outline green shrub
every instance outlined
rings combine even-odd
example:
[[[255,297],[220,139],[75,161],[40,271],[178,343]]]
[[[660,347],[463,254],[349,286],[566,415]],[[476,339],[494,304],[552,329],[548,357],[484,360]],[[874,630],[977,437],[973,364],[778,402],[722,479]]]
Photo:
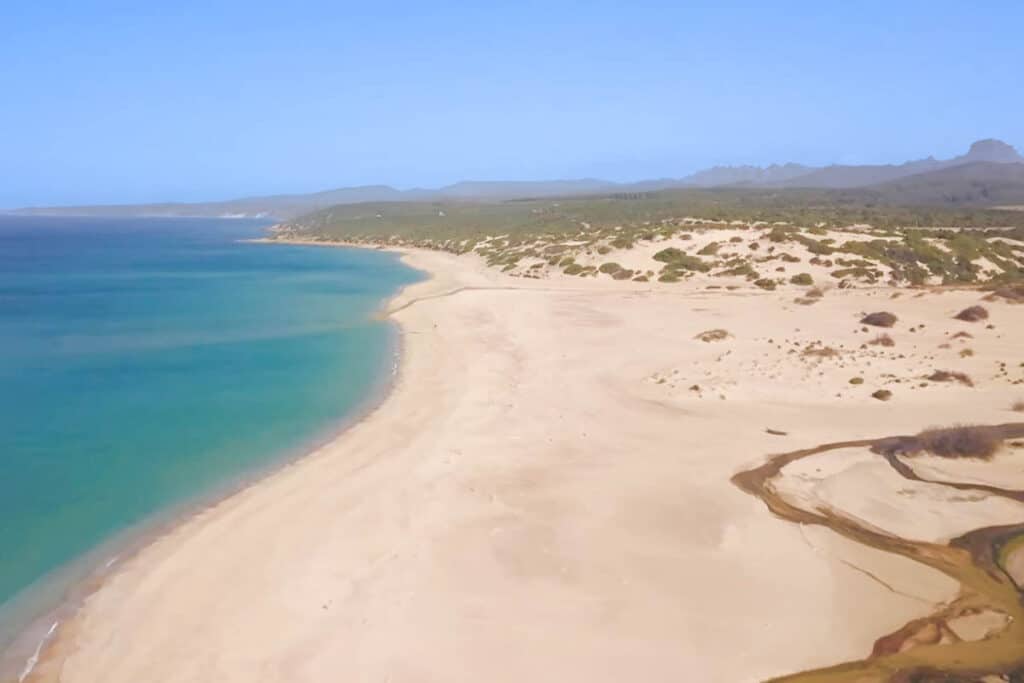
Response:
[[[742,276],[752,280],[758,276],[758,272],[748,263],[743,263],[743,264],[714,273],[717,276]]]
[[[666,268],[676,270],[706,272],[710,269],[710,265],[701,259],[697,257],[689,255],[676,248],[670,247],[658,252],[654,255],[654,259],[661,262],[666,263]]]
[[[768,278],[762,278],[755,281],[754,284],[758,287],[770,291],[775,290],[777,285],[776,281]]]
[[[848,277],[867,280],[872,283],[882,276],[881,271],[874,270],[862,267],[855,267],[851,268],[846,268],[837,270],[830,273],[831,276],[837,279],[842,279]]]
[[[658,252],[653,256],[654,260],[665,263],[669,263],[687,256],[682,250],[674,247],[669,247]]]
[[[811,275],[807,273],[798,273],[800,274],[793,275],[790,279],[790,283],[796,285],[805,286],[809,286],[813,284],[813,279]]]

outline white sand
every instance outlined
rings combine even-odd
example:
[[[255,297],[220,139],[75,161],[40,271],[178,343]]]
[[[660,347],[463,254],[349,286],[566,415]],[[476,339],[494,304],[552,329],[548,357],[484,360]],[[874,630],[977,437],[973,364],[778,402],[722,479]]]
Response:
[[[771,454],[831,441],[914,432],[933,423],[1011,421],[1018,416],[1006,410],[1021,388],[995,375],[995,361],[1015,359],[1022,318],[1007,305],[989,304],[996,330],[972,326],[976,389],[889,379],[920,376],[959,323],[947,317],[979,297],[968,291],[889,300],[887,290],[831,292],[815,306],[792,305],[793,292],[706,292],[603,281],[510,279],[482,269],[476,259],[413,251],[406,259],[438,277],[408,289],[393,306],[406,340],[400,376],[392,395],[372,415],[320,450],[187,521],[130,560],[88,600],[37,669],[37,680],[91,683],[378,681],[382,682],[663,681],[750,681],[867,656],[875,639],[956,595],[956,584],[931,569],[849,542],[822,528],[802,528],[780,520],[728,482],[731,475]],[[907,321],[891,331],[898,345],[877,359],[857,347],[876,333],[859,332],[859,313],[891,309]],[[845,347],[840,359],[808,363],[786,345],[790,339]],[[705,344],[692,337],[708,328],[728,328],[733,338]],[[874,486],[851,471],[838,487]],[[896,393],[886,404],[869,397],[882,385]],[[941,364],[959,370],[961,358],[950,357]],[[854,374],[867,378],[862,386],[847,383]]]

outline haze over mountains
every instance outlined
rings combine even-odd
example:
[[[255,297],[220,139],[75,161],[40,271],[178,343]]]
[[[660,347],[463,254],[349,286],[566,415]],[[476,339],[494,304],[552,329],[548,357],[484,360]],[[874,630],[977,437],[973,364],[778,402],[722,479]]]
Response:
[[[386,185],[350,187],[313,193],[253,197],[206,203],[177,203],[24,208],[13,212],[25,215],[164,216],[265,217],[284,220],[334,205],[367,202],[413,201],[499,201],[515,199],[629,193],[691,188],[814,189],[833,192],[839,197],[881,203],[916,205],[989,206],[1024,204],[1024,158],[1011,145],[993,138],[974,142],[965,154],[944,161],[930,158],[893,165],[837,165],[814,167],[793,163],[766,166],[720,166],[700,171],[680,179],[657,179],[623,184],[591,178],[547,181],[464,181],[436,189],[399,190]]]
[[[1024,159],[1011,145],[998,140],[989,139],[974,142],[966,154],[947,160],[937,160],[931,157],[898,165],[834,165],[826,167],[813,167],[796,164],[774,165],[764,168],[753,166],[736,166],[716,167],[696,173],[683,180],[690,184],[703,187],[716,187],[732,185],[742,185],[836,189],[862,187],[879,184],[909,176],[977,162],[1004,163],[1024,163]]]

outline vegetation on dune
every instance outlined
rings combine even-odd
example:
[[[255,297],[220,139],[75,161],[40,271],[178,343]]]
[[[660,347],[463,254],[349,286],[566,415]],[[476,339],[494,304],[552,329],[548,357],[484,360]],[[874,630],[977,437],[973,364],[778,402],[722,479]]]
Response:
[[[804,349],[801,353],[801,356],[813,358],[835,358],[840,356],[840,354],[835,348],[828,346],[821,346],[816,344],[812,344]]]
[[[785,275],[772,277],[777,284],[809,285],[814,280],[809,272],[793,274],[780,264],[807,262],[825,269],[843,286],[889,282],[914,284],[990,282],[999,287],[991,296],[1008,300],[1024,300],[1024,290],[1013,288],[1024,276],[1024,212],[983,209],[914,208],[874,204],[841,192],[817,190],[687,189],[610,195],[480,202],[468,201],[378,202],[333,206],[276,226],[279,237],[425,247],[458,253],[477,252],[490,266],[515,274],[542,275],[548,266],[571,275],[581,275],[587,266],[572,267],[575,262],[672,239],[653,258],[664,264],[657,279],[670,283],[711,271],[716,276],[745,278],[751,282],[768,281],[766,267]],[[678,246],[700,234],[712,238],[692,254]],[[727,231],[719,237],[706,232]]]
[[[897,316],[889,312],[875,312],[864,316],[860,321],[862,324],[886,328],[891,328],[898,320]]]
[[[561,234],[584,222],[600,230],[622,225],[624,229],[615,248],[633,242],[639,224],[647,229],[663,221],[691,215],[709,221],[784,223],[790,226],[841,226],[865,224],[883,229],[910,226],[1000,227],[1024,225],[1020,212],[990,209],[955,209],[882,206],[851,198],[849,194],[820,190],[698,189],[694,188],[631,194],[483,202],[453,201],[407,202],[375,202],[334,206],[296,219],[290,223],[333,237],[388,237],[400,233],[406,239],[458,240],[496,234]],[[769,238],[784,242],[786,227],[772,230]]]
[[[993,292],[985,298],[989,300],[1002,300],[1013,303],[1024,303],[1024,284],[1017,284],[1017,285],[998,287],[992,291]]]
[[[790,279],[790,283],[793,284],[803,286],[808,286],[813,284],[813,280],[812,276],[808,273],[798,273],[800,274],[793,275]]]
[[[702,272],[706,272],[710,270],[711,266],[706,262],[698,257],[689,255],[676,248],[668,248],[656,253],[653,258],[655,260],[666,264],[665,268],[670,268],[674,270],[688,270]]]
[[[1001,440],[996,432],[991,427],[963,425],[947,428],[936,428],[925,430],[913,438],[911,452],[925,452],[945,458],[974,458],[987,459],[992,457],[1000,447]]]
[[[870,345],[887,347],[891,347],[895,346],[895,342],[890,335],[884,333],[876,336],[876,337],[867,343]]]
[[[447,243],[454,249],[467,249],[487,235],[507,235],[512,244],[526,236],[575,234],[584,223],[596,231],[623,228],[609,243],[615,248],[629,248],[643,232],[655,234],[664,222],[691,216],[710,222],[788,224],[771,228],[767,238],[780,243],[791,239],[803,242],[815,253],[830,254],[833,248],[790,226],[827,226],[840,227],[865,223],[879,229],[926,225],[982,228],[1024,225],[1021,212],[981,209],[972,210],[924,209],[876,206],[851,202],[826,191],[803,190],[767,191],[716,189],[690,189],[643,193],[627,198],[611,195],[605,196],[483,202],[434,201],[430,202],[376,202],[333,206],[283,224],[296,232],[321,235],[329,239],[354,239],[377,240],[396,237],[413,242]]]
[[[974,387],[974,382],[969,376],[962,372],[942,370],[936,370],[926,378],[930,381],[939,382],[957,382],[970,387]]]
[[[730,333],[726,330],[722,329],[713,329],[702,332],[695,336],[695,339],[705,342],[710,342],[721,341],[731,337]]]
[[[958,320],[969,322],[977,322],[983,320],[988,319],[989,315],[988,311],[983,306],[976,305],[966,308],[953,317]]]

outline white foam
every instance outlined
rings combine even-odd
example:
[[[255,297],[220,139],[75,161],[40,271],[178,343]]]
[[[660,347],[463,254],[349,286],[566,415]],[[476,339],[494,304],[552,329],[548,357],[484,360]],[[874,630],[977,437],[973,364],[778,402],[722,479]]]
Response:
[[[31,657],[29,657],[17,681],[21,683],[29,676],[37,664],[43,648],[48,640],[56,630],[60,621],[55,621],[40,641]]]

